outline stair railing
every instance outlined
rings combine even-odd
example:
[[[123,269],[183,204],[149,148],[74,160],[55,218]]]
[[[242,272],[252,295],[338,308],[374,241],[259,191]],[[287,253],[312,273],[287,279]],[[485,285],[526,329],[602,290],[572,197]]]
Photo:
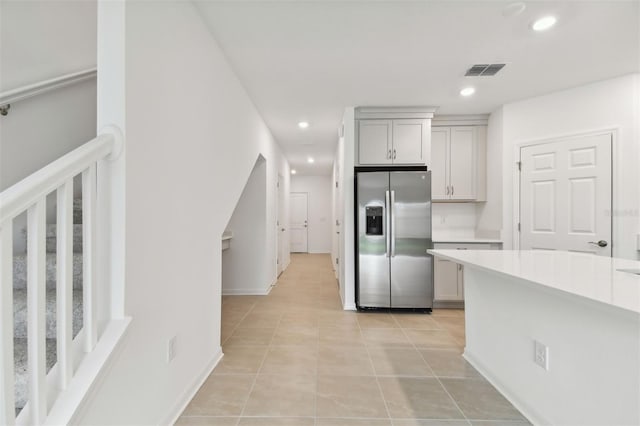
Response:
[[[16,424],[14,392],[15,388],[13,328],[13,219],[27,212],[27,235],[28,389],[29,401],[20,417],[25,413],[30,424],[43,424],[54,401],[47,382],[46,363],[46,307],[45,303],[46,285],[46,196],[55,190],[57,199],[57,275],[56,282],[57,324],[57,363],[54,387],[60,392],[66,390],[74,376],[74,367],[80,363],[78,356],[84,356],[94,350],[98,340],[97,291],[96,273],[98,261],[108,261],[108,252],[96,243],[96,224],[104,220],[103,215],[110,213],[96,210],[98,193],[97,168],[120,150],[118,137],[113,134],[101,135],[79,147],[0,193],[0,424]],[[79,336],[83,339],[83,351],[75,350],[72,327],[73,315],[72,297],[73,281],[73,179],[81,174],[82,182],[83,281],[83,329]]]

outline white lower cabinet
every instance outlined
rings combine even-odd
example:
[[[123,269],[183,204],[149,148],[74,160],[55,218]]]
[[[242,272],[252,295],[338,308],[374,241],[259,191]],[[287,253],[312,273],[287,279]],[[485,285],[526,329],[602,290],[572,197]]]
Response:
[[[436,257],[434,260],[434,307],[462,307],[464,303],[464,293],[463,266],[451,261]],[[502,245],[499,243],[434,243],[434,249],[481,250],[500,250]]]
[[[462,266],[454,262],[436,257],[434,260],[434,301],[464,301],[463,291]]]

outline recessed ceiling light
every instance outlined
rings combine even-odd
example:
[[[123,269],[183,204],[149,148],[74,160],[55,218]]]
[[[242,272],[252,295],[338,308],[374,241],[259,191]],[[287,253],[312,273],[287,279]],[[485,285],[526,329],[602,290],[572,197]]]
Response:
[[[475,92],[475,88],[471,87],[466,87],[460,91],[460,95],[467,97],[473,95]]]
[[[548,16],[541,18],[534,22],[531,28],[535,31],[543,31],[547,30],[552,27],[556,24],[557,20],[554,16]]]
[[[314,158],[310,157],[309,156],[307,160],[309,164],[310,163],[314,163],[315,159],[314,161]]]
[[[522,2],[514,2],[516,3],[511,3],[504,7],[502,14],[506,17],[511,17],[516,16],[522,13],[526,8],[526,4]]]
[[[309,123],[305,121],[302,121],[298,123],[299,128],[304,129],[308,128],[309,127]]]
[[[298,172],[294,169],[292,169],[291,172],[292,175],[294,175]]]

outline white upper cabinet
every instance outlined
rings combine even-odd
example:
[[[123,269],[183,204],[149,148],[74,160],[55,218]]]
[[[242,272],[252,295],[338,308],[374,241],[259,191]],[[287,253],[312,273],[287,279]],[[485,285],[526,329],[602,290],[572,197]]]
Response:
[[[393,164],[424,164],[426,161],[425,150],[428,137],[426,120],[414,119],[400,119],[398,120],[393,120],[393,135],[392,158]]]
[[[431,144],[432,168],[432,200],[437,201],[486,201],[486,126],[448,126],[446,127],[434,127],[432,131]]]
[[[447,127],[434,127],[432,130],[431,142],[432,186],[432,200],[447,199],[446,188],[448,184],[449,168],[449,151],[450,129]]]
[[[356,165],[366,166],[383,165],[420,165],[429,167],[431,151],[430,145],[431,131],[431,119],[434,109],[427,107],[405,108],[392,108],[362,107],[356,109],[357,149]]]
[[[476,133],[478,128],[474,127],[453,127],[450,133],[450,174],[449,172],[450,198],[453,200],[471,200],[476,199],[476,187],[477,151],[478,147]]]
[[[359,158],[361,164],[392,164],[392,133],[393,131],[392,120],[359,120],[358,126],[360,143],[359,146]]]

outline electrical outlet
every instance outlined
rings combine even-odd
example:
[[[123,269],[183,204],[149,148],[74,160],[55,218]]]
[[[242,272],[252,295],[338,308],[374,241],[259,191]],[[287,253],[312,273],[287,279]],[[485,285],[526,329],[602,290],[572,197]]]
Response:
[[[168,340],[167,347],[167,363],[169,363],[175,358],[176,354],[176,346],[177,336],[174,336]]]
[[[549,348],[541,342],[534,340],[534,362],[543,368],[548,371],[549,369]]]

